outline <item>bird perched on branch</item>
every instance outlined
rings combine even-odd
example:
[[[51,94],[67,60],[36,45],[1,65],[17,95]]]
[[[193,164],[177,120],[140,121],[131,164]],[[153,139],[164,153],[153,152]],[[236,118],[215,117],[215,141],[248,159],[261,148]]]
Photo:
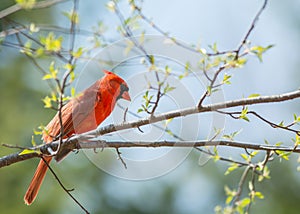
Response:
[[[45,143],[49,143],[61,136],[65,138],[69,137],[74,134],[80,134],[95,129],[111,114],[118,99],[124,99],[129,101],[131,100],[128,92],[129,88],[125,81],[120,77],[113,73],[108,71],[104,71],[105,75],[104,77],[98,80],[92,85],[81,93],[79,96],[72,99],[65,105],[61,108],[61,122],[60,120],[59,111],[46,127],[46,130],[43,134],[43,140]],[[50,156],[45,156],[39,163],[35,173],[24,197],[25,204],[30,205],[35,199],[38,193],[39,189],[46,174],[48,167],[45,161],[49,164],[52,159]],[[65,157],[71,150],[63,150],[58,152],[55,158],[58,161]]]

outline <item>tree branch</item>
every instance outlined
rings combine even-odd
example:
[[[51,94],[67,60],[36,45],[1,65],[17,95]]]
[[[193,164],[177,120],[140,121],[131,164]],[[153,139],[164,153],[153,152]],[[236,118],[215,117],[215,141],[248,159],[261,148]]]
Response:
[[[141,119],[142,120],[128,122],[116,125],[109,125],[97,130],[92,131],[85,133],[88,135],[98,136],[117,131],[133,128],[166,120],[173,118],[181,117],[185,116],[199,113],[216,111],[216,110],[234,107],[266,103],[273,103],[285,101],[294,99],[300,97],[300,90],[287,93],[278,95],[266,96],[262,96],[251,98],[245,98],[237,100],[230,101],[208,105],[204,105],[199,107],[191,107],[183,109],[177,110],[172,111],[147,118]]]
[[[33,7],[33,8],[30,9],[37,9],[49,7],[55,4],[60,3],[68,0],[46,0],[44,1],[36,2]],[[0,19],[18,11],[23,9],[19,4],[15,4],[1,11],[0,12]]]
[[[272,103],[295,99],[300,97],[300,90],[278,95],[254,97],[255,98],[247,98],[208,105],[204,105],[199,107],[193,107],[177,110],[138,120],[115,125],[111,124],[96,130],[73,136],[71,138],[63,140],[64,148],[73,150],[74,149],[85,149],[111,147],[113,148],[130,147],[191,147],[214,146],[225,146],[249,149],[272,151],[278,150],[282,151],[300,153],[300,148],[279,146],[254,144],[222,140],[208,141],[172,141],[150,142],[110,142],[94,139],[97,137],[109,133],[127,129],[136,128],[145,125],[154,123],[165,120],[189,115],[199,113],[215,111],[221,109],[249,105],[267,103],[274,102]],[[43,155],[50,155],[49,150],[56,151],[60,141],[58,140],[51,143],[29,148],[34,151],[28,154],[20,155],[17,153],[5,156],[0,159],[0,167],[8,166],[14,163],[29,159]]]
[[[180,147],[184,148],[191,147],[218,146],[222,146],[239,148],[248,149],[258,150],[273,151],[280,151],[289,152],[300,153],[300,148],[289,147],[285,146],[278,146],[262,144],[255,144],[243,142],[231,141],[227,140],[201,141],[161,141],[153,142],[141,141],[131,142],[115,141],[95,140],[81,141],[77,135],[70,139],[63,142],[64,148],[71,149],[79,149],[112,148],[127,148],[150,147],[154,148],[163,147]],[[0,158],[0,168],[22,161],[37,157],[41,157],[43,155],[50,155],[49,150],[56,150],[59,145],[59,140],[58,140],[51,143],[29,148],[28,149],[32,150],[32,153],[22,155],[21,153],[16,153],[9,155]]]

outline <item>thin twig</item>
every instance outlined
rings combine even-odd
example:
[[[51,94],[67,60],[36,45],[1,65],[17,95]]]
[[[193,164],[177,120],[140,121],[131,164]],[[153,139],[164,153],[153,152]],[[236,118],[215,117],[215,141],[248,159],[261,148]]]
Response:
[[[3,143],[2,145],[1,143],[1,146],[9,148],[22,149],[23,150],[29,148],[27,147],[16,145],[12,145]]]
[[[258,118],[264,122],[268,124],[273,128],[277,128],[286,130],[292,132],[293,132],[298,135],[299,135],[300,131],[297,129],[295,129],[289,128],[293,125],[295,125],[295,123],[291,123],[291,124],[285,126],[283,125],[279,125],[275,123],[274,123],[267,119],[262,116],[256,112],[254,111],[248,111],[247,114],[251,114]],[[235,119],[240,119],[239,114],[240,116],[241,112],[229,112],[218,110],[215,111],[222,114],[230,115],[229,116]],[[237,115],[239,116],[234,116]]]
[[[69,62],[71,65],[74,57],[73,54],[75,43],[76,33],[76,19],[78,7],[79,2],[78,0],[74,0],[73,3],[73,7],[72,14],[70,20],[71,18],[70,35],[71,35],[70,42],[70,48],[69,50],[70,56]]]
[[[210,79],[210,85],[207,87],[210,89],[207,89],[199,100],[198,105],[199,109],[207,96],[208,97],[211,93],[210,91],[214,88],[218,87],[223,84],[221,84],[215,85],[217,79],[220,74],[224,69],[225,71],[226,65],[227,64],[223,65],[216,70],[212,78],[208,78]]]
[[[255,181],[256,175],[254,170],[252,170],[252,174],[251,181],[250,181],[252,185],[253,189],[250,191],[255,192]],[[246,213],[249,213],[251,206],[253,203],[252,197],[250,201],[250,202],[247,207],[246,209]],[[252,196],[251,193],[250,195]]]
[[[75,190],[73,189],[67,189],[58,177],[54,171],[43,157],[41,157],[44,162],[55,178],[58,182],[61,187],[72,199],[75,203],[79,205],[82,210],[87,214],[89,214],[89,211],[73,196],[70,192]]]
[[[131,29],[128,25],[125,24],[125,19],[118,5],[117,1],[113,0],[113,1],[115,4],[115,10],[116,14],[120,21],[123,29],[124,29],[125,33],[125,35],[135,46],[136,47],[143,53],[150,64],[151,64],[152,61],[151,56],[150,56],[142,45],[142,44],[139,43],[135,37]]]
[[[123,121],[124,122],[126,122],[127,115],[128,111],[128,107],[126,107],[125,109],[124,107]],[[119,104],[118,106],[120,106]]]
[[[219,157],[218,160],[220,160],[226,162],[234,163],[239,165],[240,166],[247,166],[250,164],[242,162],[227,158],[223,157]],[[216,155],[212,153],[213,152],[207,151],[198,147],[194,147],[194,149],[210,156],[214,157]]]
[[[268,0],[264,0],[264,2],[262,6],[254,18],[249,29],[246,34],[239,46],[235,52],[236,52],[236,54],[235,58],[237,59],[239,56],[239,54],[244,44],[246,44],[247,41],[250,35],[254,29],[256,25],[257,21],[258,21],[260,16],[265,9],[267,4]]]
[[[121,155],[123,153],[120,152],[118,147],[116,147],[116,151],[119,159],[123,165],[125,169],[127,169],[127,165],[125,161],[124,160]]]
[[[201,52],[201,50],[190,45],[188,45],[178,40],[171,36],[170,35],[170,34],[164,31],[156,24],[142,12],[142,9],[136,5],[135,4],[133,0],[131,3],[134,8],[138,13],[142,19],[143,20],[148,24],[155,30],[159,33],[161,34],[178,46],[195,53],[200,54],[198,55],[203,55]],[[214,56],[227,54],[228,53],[233,51],[223,51],[219,52],[219,51],[215,53],[206,53],[207,56]]]
[[[168,127],[164,126],[163,127],[157,124],[152,124],[152,126],[162,131],[163,131],[171,136],[176,139],[180,141],[185,141],[184,139],[171,131]],[[142,119],[143,118],[139,115],[133,112],[122,106],[118,103],[117,102],[117,106],[126,112],[126,116],[128,114],[132,115],[138,119]],[[137,127],[137,129],[143,133],[143,131],[139,128],[141,127]],[[126,119],[124,115],[124,119],[123,122],[126,122]]]
[[[248,173],[251,168],[251,166],[247,166],[244,171],[242,175],[239,183],[238,186],[237,192],[235,197],[233,201],[232,202],[234,207],[235,207],[239,204],[236,204],[239,202],[241,194],[242,194],[243,186],[246,180]]]

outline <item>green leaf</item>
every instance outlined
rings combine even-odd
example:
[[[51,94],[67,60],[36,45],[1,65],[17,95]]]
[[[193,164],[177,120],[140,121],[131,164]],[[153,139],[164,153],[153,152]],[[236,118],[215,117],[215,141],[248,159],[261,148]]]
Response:
[[[250,204],[251,200],[249,197],[246,197],[241,200],[237,202],[236,202],[239,208],[243,209],[244,208]]]
[[[225,203],[228,204],[231,202],[236,195],[236,191],[235,190],[231,190],[226,184],[224,187],[224,190],[227,197]]]
[[[42,100],[44,103],[44,107],[47,108],[51,108],[52,106],[52,102],[57,101],[57,98],[55,94],[53,92],[51,96],[52,97],[47,96],[43,99]]]
[[[20,51],[20,52],[25,54],[29,56],[30,56],[34,55],[32,53],[32,48],[31,50],[32,45],[32,41],[28,40],[30,41],[27,41],[24,45],[24,46]]]
[[[131,30],[135,30],[140,28],[139,19],[140,21],[141,17],[138,13],[138,15],[131,16],[124,21],[124,25],[130,27]]]
[[[33,33],[39,32],[40,29],[37,27],[36,26],[34,23],[31,23],[29,26],[29,30],[32,34]]]
[[[252,98],[259,97],[261,95],[259,94],[254,94],[256,93],[249,95],[248,98]]]
[[[71,87],[71,97],[75,97],[76,93],[76,91],[74,87]]]
[[[38,130],[34,129],[33,131],[34,135],[42,135],[43,134],[42,130]]]
[[[220,161],[220,157],[218,153],[217,147],[215,146],[213,150],[214,153],[213,158],[216,163],[219,159]]]
[[[245,154],[240,154],[242,158],[248,162],[251,160],[251,157]]]
[[[292,115],[294,116],[294,123],[299,123],[300,121],[300,116],[297,116],[296,114]]]
[[[54,65],[54,61],[52,61],[49,67],[49,73],[45,74],[42,79],[44,80],[51,79],[56,79],[57,77],[58,70],[56,69],[55,69]]]
[[[197,51],[200,51],[198,52],[205,56],[207,56],[207,50],[203,48],[201,48]]]
[[[32,146],[36,146],[36,143],[34,139],[34,138],[33,134],[32,137],[31,142]]]
[[[228,195],[233,195],[233,193],[234,191],[230,189],[226,184],[224,187],[225,194]]]
[[[187,74],[189,74],[186,70],[183,74],[179,75],[178,79],[180,80],[187,76],[189,75]]]
[[[62,12],[62,14],[68,18],[72,23],[78,24],[79,22],[79,14],[75,11],[71,11],[69,12]]]
[[[229,75],[225,73],[225,74],[222,81],[223,84],[230,84],[232,83],[228,80],[231,78],[231,75]]]
[[[72,55],[75,56],[73,57],[77,59],[81,57],[84,51],[85,50],[81,47],[77,49],[77,51],[72,53]]]
[[[230,203],[233,199],[233,195],[232,197],[231,195],[227,197],[225,202],[226,204],[230,204]]]
[[[172,69],[167,65],[166,67],[165,65],[165,71],[166,75],[169,75],[171,73]]]
[[[294,141],[294,147],[297,147],[300,143],[300,138],[298,134],[297,133]]]
[[[266,179],[264,178],[269,179],[270,179],[270,172],[268,168],[268,166],[265,166],[263,170],[263,174],[261,175],[259,175],[258,180],[260,182],[264,180],[262,179]]]
[[[68,63],[64,65],[64,68],[68,71],[74,70],[74,66],[72,64]]]
[[[237,60],[235,59],[231,60],[227,62],[227,67],[238,68],[244,67],[243,66],[247,61],[247,59],[245,58],[238,58]]]
[[[70,73],[70,83],[74,81],[76,76],[75,77],[75,73],[73,69]]]
[[[57,68],[56,70],[54,66],[55,62],[53,61],[52,61],[49,67],[49,70],[51,74],[55,79],[58,72]]]
[[[265,53],[265,52],[273,47],[274,47],[274,45],[270,45],[266,47],[259,46],[255,46],[250,48],[250,52],[254,54],[258,57],[259,61],[262,62],[262,54]]]
[[[168,82],[167,85],[164,89],[163,94],[165,94],[169,92],[174,90],[176,88],[174,87],[169,86]]]
[[[64,101],[62,102],[66,102],[68,101],[73,97],[68,96],[64,96],[62,100]]]
[[[143,108],[139,108],[137,111],[137,113],[143,112],[145,110]]]
[[[42,47],[41,47],[37,49],[36,49],[35,53],[35,57],[40,57],[44,54],[44,50],[46,50]]]
[[[29,154],[35,153],[40,154],[42,153],[39,151],[34,150],[30,149],[24,149],[23,151],[19,153],[19,156]]]
[[[52,79],[52,75],[50,74],[45,74],[42,79],[43,80],[45,80]]]
[[[151,64],[154,65],[155,63],[155,59],[153,55],[149,55],[149,59]]]
[[[250,156],[253,157],[257,155],[257,153],[258,155],[260,151],[258,150],[256,151],[254,151],[250,153]]]
[[[106,5],[107,9],[112,12],[115,12],[115,8],[116,6],[114,2],[115,1],[109,1]]]
[[[247,121],[247,122],[251,122],[250,121],[246,115],[248,114],[248,107],[244,107],[239,117],[241,119],[243,119]]]
[[[256,191],[255,194],[256,197],[260,199],[264,199],[264,195],[260,192]]]
[[[280,157],[286,160],[289,160],[289,156],[290,156],[292,152],[288,152],[276,150],[276,152],[279,156]]]
[[[278,125],[278,126],[283,127],[284,127],[284,121],[281,121]]]
[[[36,0],[15,0],[17,4],[21,6],[22,8],[27,9],[32,9],[34,6],[36,2]]]
[[[60,37],[56,39],[54,33],[52,32],[50,32],[47,37],[42,37],[40,38],[40,42],[44,45],[45,49],[46,50],[52,52],[58,52],[60,51],[62,46],[62,42],[63,38],[61,37]]]
[[[191,67],[191,66],[190,62],[186,62],[185,65],[185,71],[190,71]]]
[[[52,106],[52,101],[50,97],[48,96],[47,96],[43,99],[42,100],[44,103],[44,107],[47,108],[51,108]]]
[[[233,141],[236,136],[240,133],[241,133],[242,130],[238,130],[240,131],[236,131],[232,133],[223,135],[222,137],[225,139],[227,139]]]
[[[213,151],[215,155],[218,155],[218,151],[217,146],[214,146]]]
[[[212,45],[207,46],[215,53],[218,53],[217,43],[216,42]]]
[[[218,155],[214,155],[213,158],[214,162],[215,162],[219,161],[221,157]]]
[[[211,95],[212,91],[212,90],[211,86],[207,86],[207,91],[208,95]]]
[[[220,205],[216,205],[218,206],[215,206],[214,211],[216,214],[220,214],[225,212],[222,212],[222,207]]]
[[[172,122],[174,118],[169,118],[171,119],[167,119],[165,122],[165,126],[168,126],[170,122]]]
[[[232,163],[231,162],[230,167],[229,166],[224,175],[228,175],[229,174],[238,168],[239,168],[239,165],[236,163]]]

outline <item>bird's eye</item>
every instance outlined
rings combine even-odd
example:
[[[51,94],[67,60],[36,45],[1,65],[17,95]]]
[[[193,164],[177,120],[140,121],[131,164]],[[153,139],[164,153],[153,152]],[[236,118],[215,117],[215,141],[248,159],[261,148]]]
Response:
[[[122,84],[121,83],[120,90],[121,94],[122,93],[129,90],[129,89],[126,85]]]

